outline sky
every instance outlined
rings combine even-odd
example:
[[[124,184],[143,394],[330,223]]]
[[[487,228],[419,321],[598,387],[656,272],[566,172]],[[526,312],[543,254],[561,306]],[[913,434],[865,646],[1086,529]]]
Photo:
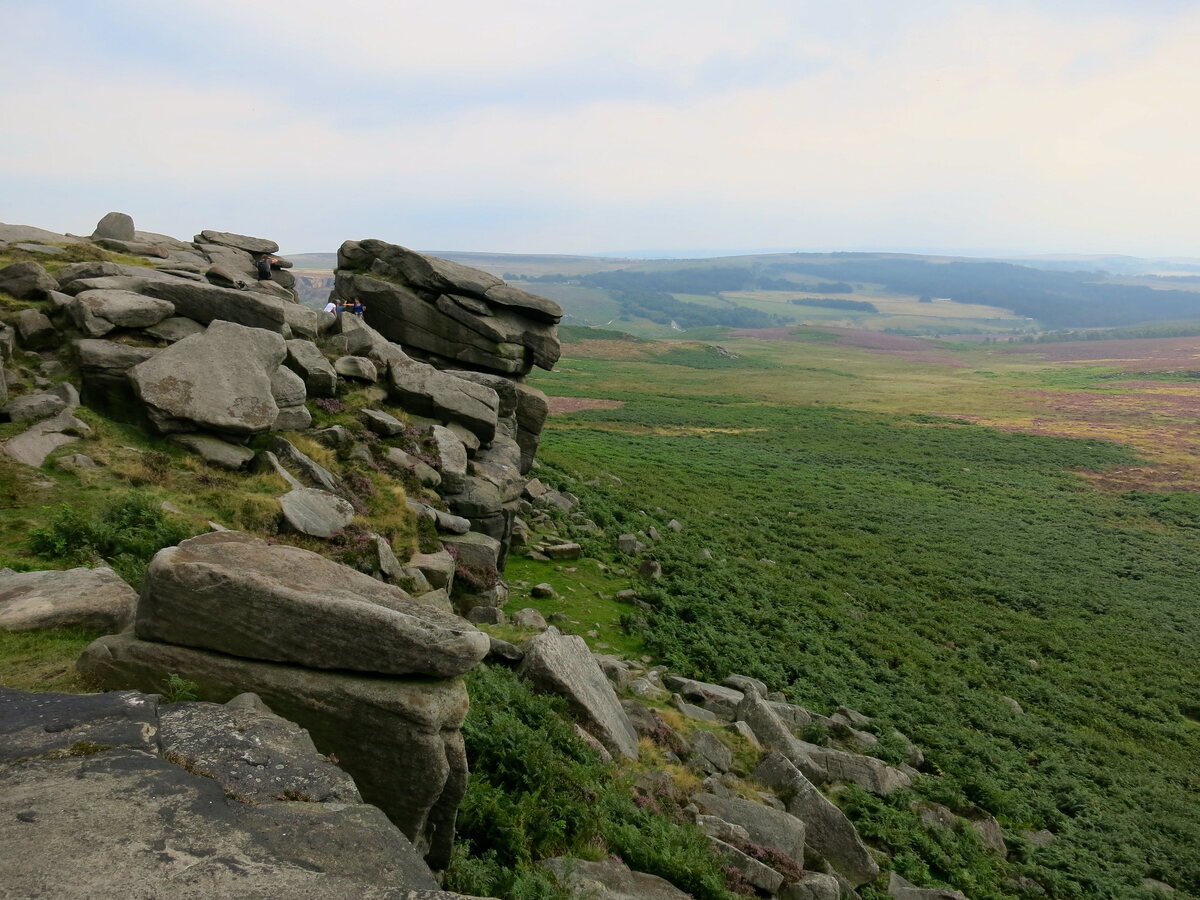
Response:
[[[185,237],[209,228],[271,237],[289,252],[333,251],[343,240],[376,237],[421,249],[562,253],[605,253],[860,249],[992,253],[1111,253],[1200,256],[1200,4],[1193,0],[838,0],[572,0],[396,2],[356,0],[0,0],[6,47],[0,58],[0,221],[87,234],[109,209],[129,212],[140,228]]]

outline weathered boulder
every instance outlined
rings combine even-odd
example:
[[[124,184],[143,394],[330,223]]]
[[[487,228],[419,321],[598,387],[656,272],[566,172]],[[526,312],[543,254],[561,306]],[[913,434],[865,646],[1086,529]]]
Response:
[[[231,247],[255,254],[273,254],[278,252],[280,246],[275,242],[268,239],[215,230],[204,230],[194,237],[195,244],[215,244]]]
[[[715,853],[724,860],[727,865],[740,871],[743,878],[753,887],[769,896],[777,892],[785,880],[783,874],[724,841],[710,836],[709,841]]]
[[[443,549],[432,553],[422,553],[414,554],[409,560],[408,565],[421,571],[433,588],[451,591],[456,567],[456,560],[450,553]]]
[[[127,214],[113,211],[108,213],[100,219],[92,234],[93,239],[103,238],[124,241],[133,241],[137,238],[132,217]]]
[[[700,793],[693,796],[692,800],[702,813],[718,817],[727,822],[743,827],[753,843],[772,849],[802,867],[804,863],[804,852],[806,831],[805,823],[792,814],[736,796],[720,796],[709,793]]]
[[[201,333],[206,329],[203,325],[189,318],[178,316],[172,316],[154,325],[144,329],[146,334],[169,343],[173,343],[193,334]]]
[[[255,452],[244,446],[230,443],[210,435],[196,434],[178,434],[170,436],[170,441],[195,452],[211,465],[233,471],[241,470],[254,458]]]
[[[110,290],[87,290],[76,295],[69,309],[72,318],[78,328],[91,337],[100,337],[117,328],[143,328],[155,325],[174,315],[174,306],[169,301],[161,300],[128,291]]]
[[[4,411],[10,420],[17,423],[37,421],[56,415],[68,407],[65,399],[57,394],[48,392],[38,392],[20,396],[13,399],[6,405]]]
[[[248,658],[292,663],[317,668],[450,677],[466,671],[486,656],[488,638],[456,618],[418,603],[400,589],[300,548],[276,545],[233,531],[201,535],[159,552],[150,563],[137,614],[136,633],[141,639],[206,649]]]
[[[723,773],[729,771],[733,764],[732,751],[709,731],[700,730],[694,735],[691,745],[691,753],[688,761],[691,766],[709,774]]]
[[[852,824],[841,810],[824,796],[785,756],[778,752],[770,752],[755,771],[755,779],[775,791],[784,804],[787,811],[806,825],[805,842],[828,861],[831,866],[855,887],[873,880],[879,873],[878,866]]]
[[[433,354],[459,365],[480,366],[500,373],[520,375],[527,373],[533,364],[550,369],[558,359],[559,345],[555,325],[530,319],[513,310],[493,306],[477,299],[448,295],[421,295],[408,287],[370,275],[338,272],[336,290],[340,296],[355,296],[365,300],[367,321],[390,340],[424,353]]]
[[[341,479],[311,458],[288,440],[277,436],[271,440],[270,447],[280,460],[299,470],[304,477],[323,490],[340,494],[346,491]]]
[[[294,488],[279,498],[285,524],[295,532],[321,538],[328,539],[351,523],[355,514],[353,506],[347,501],[328,491],[300,486]]]
[[[919,888],[896,873],[892,871],[889,875],[888,895],[896,900],[968,900],[965,894],[957,890],[944,888]]]
[[[0,762],[0,849],[6,895],[75,898],[113,896],[186,898],[298,896],[344,900],[391,896],[399,884],[434,891],[437,881],[404,835],[377,809],[363,804],[348,777],[323,760],[295,726],[264,711],[247,719],[245,709],[202,704],[179,704],[159,709],[155,697],[131,692],[86,695],[28,694],[0,689],[0,743],[15,752]],[[341,779],[343,790],[329,792],[334,773]],[[272,795],[274,785],[289,785]]]
[[[690,896],[663,879],[653,875],[633,871],[615,858],[597,862],[563,857],[542,860],[537,864],[551,871],[573,900],[690,900]]]
[[[491,305],[510,307],[534,319],[551,324],[556,323],[562,317],[562,309],[553,301],[513,288],[497,277],[477,269],[436,257],[422,255],[403,247],[375,239],[358,242],[345,242],[339,250],[338,268],[373,271],[418,289],[436,294],[449,293],[484,299]]]
[[[405,429],[405,424],[390,414],[380,410],[370,409],[365,409],[359,412],[364,422],[370,430],[382,437],[390,437],[402,433]]]
[[[142,640],[129,633],[102,638],[90,645],[78,661],[79,671],[109,688],[136,688],[149,692],[159,692],[169,672],[197,683],[202,697],[223,702],[249,690],[259,695],[271,710],[307,729],[320,753],[337,755],[339,765],[353,777],[364,799],[380,807],[437,870],[449,863],[455,813],[466,785],[466,758],[459,729],[469,705],[462,679],[435,680],[315,670]],[[355,856],[353,849],[344,846],[340,852]]]
[[[225,321],[215,321],[202,333],[180,340],[129,370],[128,375],[153,424],[161,432],[184,431],[200,428],[240,435],[249,435],[267,431],[275,425],[279,410],[272,389],[272,380],[286,355],[286,344],[278,334]]]
[[[50,292],[58,290],[58,283],[41,264],[30,260],[10,264],[0,270],[0,292],[7,293],[18,299],[44,299]]]
[[[388,391],[400,406],[412,413],[446,422],[454,422],[462,425],[484,442],[491,441],[495,435],[499,400],[495,391],[487,387],[442,373],[430,365],[418,362],[399,354],[390,361],[387,383]]]
[[[16,573],[7,570],[0,574],[0,630],[17,631],[46,628],[85,628],[108,632],[120,632],[132,622],[138,594],[109,567],[93,568],[80,567],[61,571],[53,570]]]
[[[840,885],[835,877],[824,873],[807,871],[798,881],[785,885],[780,891],[778,895],[779,900],[838,900],[841,895]]]
[[[79,362],[82,386],[81,396],[84,404],[100,410],[112,412],[116,407],[140,407],[126,374],[128,370],[154,356],[158,351],[154,349],[135,347],[107,340],[91,339],[73,341],[72,346]]]
[[[502,551],[500,542],[494,538],[478,532],[468,532],[460,535],[448,535],[442,539],[442,544],[459,565],[479,569],[498,570]]]
[[[283,334],[288,322],[286,307],[293,305],[278,298],[257,292],[237,290],[176,278],[163,281],[148,281],[136,288],[149,295],[172,303],[177,315],[189,318],[206,325],[219,320]]]
[[[378,371],[374,363],[369,358],[357,356],[344,356],[338,358],[333,365],[337,374],[345,378],[351,378],[372,383],[378,381],[379,377]]]
[[[3,450],[6,455],[20,463],[34,467],[41,467],[50,453],[62,446],[90,433],[91,429],[88,425],[73,414],[73,405],[55,415],[38,422],[22,433],[3,443]]]
[[[520,671],[537,689],[563,696],[582,719],[588,729],[612,752],[634,760],[638,757],[637,736],[611,685],[591,654],[584,640],[578,636],[562,634],[557,628],[551,627],[535,637],[526,645]]]
[[[58,332],[45,314],[35,309],[27,308],[19,311],[15,319],[16,330],[23,347],[30,350],[39,350],[56,346],[60,340],[60,336]]]

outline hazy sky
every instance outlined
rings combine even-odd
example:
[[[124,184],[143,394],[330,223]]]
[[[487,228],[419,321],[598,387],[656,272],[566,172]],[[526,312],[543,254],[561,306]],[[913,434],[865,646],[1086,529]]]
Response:
[[[1200,257],[1200,3],[1162,0],[999,0],[995,2],[774,0],[614,0],[379,2],[340,0],[0,0],[5,39],[0,61],[0,220],[85,233],[110,208],[130,212],[141,228],[186,236],[207,227],[272,236],[288,251],[332,250],[345,238],[380,237],[419,248],[529,252],[604,252],[649,249],[917,249],[1106,252]]]

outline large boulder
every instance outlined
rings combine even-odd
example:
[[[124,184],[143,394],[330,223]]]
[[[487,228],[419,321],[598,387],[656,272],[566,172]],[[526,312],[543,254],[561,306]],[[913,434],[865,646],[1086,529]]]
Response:
[[[333,397],[336,393],[338,375],[334,368],[313,342],[300,339],[286,341],[287,355],[285,363],[289,368],[303,379],[308,395],[316,397]]]
[[[456,363],[478,366],[506,374],[526,374],[534,364],[550,369],[561,352],[555,325],[522,317],[514,311],[502,307],[494,309],[478,299],[443,295],[426,298],[402,285],[367,275],[343,273],[338,276],[337,292],[342,296],[361,298],[365,304],[367,321],[390,340]]]
[[[871,881],[879,874],[879,867],[854,827],[841,810],[835,805],[781,753],[773,751],[766,756],[755,772],[755,779],[775,791],[785,805],[787,812],[804,822],[806,829],[805,842],[855,887]]]
[[[5,896],[81,898],[112,896],[185,898],[242,897],[383,898],[403,886],[434,892],[437,882],[408,839],[377,809],[363,803],[349,778],[321,757],[300,728],[275,716],[260,703],[250,709],[241,698],[228,706],[184,703],[159,708],[155,696],[130,692],[84,695],[28,694],[0,689],[0,744],[10,752],[0,755],[0,856]]]
[[[237,290],[176,278],[146,281],[140,287],[129,288],[172,303],[178,315],[206,324],[220,320],[283,334],[288,325],[287,302],[279,298],[258,292]],[[97,286],[94,281],[109,281],[109,279],[96,279],[86,286]]]
[[[151,422],[162,432],[208,429],[238,435],[251,435],[271,430],[280,412],[272,390],[272,379],[286,356],[285,342],[278,334],[225,321],[214,321],[205,332],[178,341],[130,370],[128,374],[138,397],[146,406]]]
[[[499,401],[495,391],[487,387],[440,372],[431,365],[413,360],[400,353],[389,362],[387,385],[389,393],[398,404],[411,413],[462,425],[484,442],[490,442],[495,434]]]
[[[43,299],[52,291],[58,290],[58,283],[45,269],[41,264],[33,261],[20,261],[0,269],[0,292],[7,293],[18,299]]]
[[[197,683],[201,697],[222,702],[252,690],[276,713],[306,728],[320,753],[336,755],[339,765],[353,777],[364,799],[380,807],[437,870],[447,866],[453,839],[453,819],[466,786],[467,768],[460,728],[469,704],[462,679],[406,678],[309,669],[290,665],[249,660],[221,653],[141,640],[131,633],[103,637],[89,646],[77,663],[81,673],[106,687],[160,692],[168,675],[173,673]],[[344,846],[342,852],[355,856],[356,849]]]
[[[128,291],[104,290],[87,290],[76,295],[69,309],[76,326],[90,337],[100,337],[117,328],[143,328],[155,325],[174,315],[175,309],[169,301],[161,300]]]
[[[956,889],[940,888],[921,888],[913,884],[893,871],[889,874],[888,895],[896,900],[967,900],[966,895]]]
[[[280,246],[275,242],[267,239],[227,232],[212,230],[205,230],[195,236],[194,241],[199,244],[213,244],[231,247],[255,254],[273,254],[278,252]]]
[[[581,637],[562,634],[557,628],[551,627],[531,640],[525,647],[525,655],[520,667],[521,674],[537,689],[563,696],[593,734],[610,751],[635,760],[638,756],[638,737],[611,685]]]
[[[236,532],[217,532],[193,538],[156,554],[148,570],[137,614],[136,633],[140,639],[201,648],[248,658],[293,663],[313,668],[339,669],[401,675],[416,674],[443,678],[461,674],[483,659],[488,649],[487,636],[455,617],[418,603],[405,592],[305,549],[273,544]]]
[[[92,234],[92,239],[109,239],[127,242],[136,241],[136,233],[132,217],[127,214],[119,212],[109,212],[99,221]]]
[[[512,287],[494,275],[448,260],[420,254],[406,248],[379,240],[372,239],[359,242],[345,242],[339,250],[338,262],[339,268],[370,271],[420,290],[435,294],[458,294],[485,300],[492,306],[508,307],[532,319],[549,324],[556,324],[562,317],[562,309],[557,303]]]
[[[328,540],[351,523],[355,514],[353,506],[346,500],[322,489],[297,486],[279,498],[285,523],[292,531]]]
[[[0,629],[15,631],[46,628],[84,628],[107,632],[120,632],[132,622],[137,599],[137,593],[109,567],[93,568],[80,567],[62,571],[54,570],[17,573],[6,570],[0,573]]]
[[[715,816],[729,823],[745,828],[753,843],[769,848],[792,860],[801,868],[804,863],[804,851],[806,831],[805,824],[792,814],[735,796],[722,796],[706,793],[700,793],[693,796],[692,800],[703,814]]]

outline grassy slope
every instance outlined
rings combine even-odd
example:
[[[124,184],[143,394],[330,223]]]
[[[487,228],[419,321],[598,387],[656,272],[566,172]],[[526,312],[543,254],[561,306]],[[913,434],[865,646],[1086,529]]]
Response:
[[[986,410],[997,416],[1025,412],[1009,385],[1036,383],[1033,367],[993,374],[908,363],[826,344],[737,347],[774,368],[712,369],[657,364],[650,359],[570,359],[541,385],[553,393],[622,398],[626,406],[553,420],[543,442],[543,457],[588,476],[605,469],[624,481],[576,489],[610,529],[630,528],[630,510],[662,507],[685,522],[686,532],[654,548],[668,575],[649,591],[656,605],[625,620],[651,651],[681,670],[710,679],[740,670],[788,687],[793,698],[824,709],[843,702],[895,723],[928,749],[930,763],[948,774],[926,790],[941,799],[977,803],[999,815],[1009,834],[1049,827],[1059,838],[1047,849],[1012,839],[1014,863],[1061,897],[1139,897],[1141,877],[1159,877],[1193,894],[1200,893],[1200,811],[1193,763],[1200,755],[1193,676],[1200,658],[1200,616],[1193,601],[1200,583],[1200,506],[1185,496],[1168,504],[1096,492],[1071,471],[1128,465],[1134,457],[1120,445],[1013,434],[972,426],[936,425],[898,413]],[[978,898],[1008,895],[996,872],[962,870],[919,845],[924,829],[897,803],[857,799],[853,807],[864,829],[891,843],[901,870],[919,878],[931,873]],[[709,547],[718,559],[697,564],[700,548]],[[1016,697],[1026,712],[1015,714],[1005,697]]]

